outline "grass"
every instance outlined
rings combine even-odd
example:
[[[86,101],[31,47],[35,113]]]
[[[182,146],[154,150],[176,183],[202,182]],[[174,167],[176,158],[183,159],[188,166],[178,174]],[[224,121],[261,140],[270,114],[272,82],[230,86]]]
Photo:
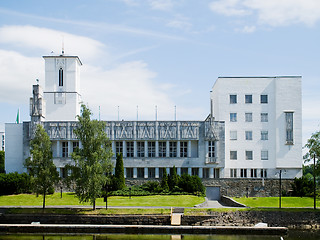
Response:
[[[192,207],[197,204],[204,202],[204,197],[199,197],[191,195],[156,195],[152,196],[134,196],[129,199],[129,197],[124,197],[118,196],[108,197],[108,206],[141,206],[176,207]],[[20,194],[18,195],[12,195],[0,196],[0,206],[42,206],[42,202],[43,200],[42,196],[36,197],[36,195],[30,194]],[[73,193],[63,193],[62,199],[59,192],[54,194],[46,196],[46,206],[90,206],[90,203],[80,203]],[[96,200],[96,206],[105,206],[105,204],[102,197]]]
[[[236,198],[235,196],[234,200],[245,205],[249,207],[256,208],[266,207],[271,208],[278,208],[279,206],[279,197],[253,197],[245,198],[247,197]],[[281,206],[284,208],[313,208],[314,204],[314,201],[312,197],[282,197],[281,200]],[[320,205],[320,200],[318,197],[316,205],[319,207]]]

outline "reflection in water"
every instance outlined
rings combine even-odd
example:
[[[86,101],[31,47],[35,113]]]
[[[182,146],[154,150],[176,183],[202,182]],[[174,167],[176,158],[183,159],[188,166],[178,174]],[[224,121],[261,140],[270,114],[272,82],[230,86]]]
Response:
[[[0,235],[0,240],[12,240],[16,239],[23,240],[259,240],[281,240],[281,236],[269,236],[261,235],[257,236],[251,235],[245,236],[247,235],[159,235],[155,235],[147,234],[149,235],[139,234],[116,234],[76,235],[33,235],[21,234],[19,235]],[[283,240],[320,240],[320,231],[316,232],[290,231],[288,236],[283,236]]]

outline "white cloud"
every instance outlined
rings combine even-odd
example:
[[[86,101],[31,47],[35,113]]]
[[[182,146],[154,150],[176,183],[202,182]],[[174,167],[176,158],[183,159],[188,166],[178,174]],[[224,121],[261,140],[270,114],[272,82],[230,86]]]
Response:
[[[149,3],[152,9],[166,11],[171,10],[173,8],[173,4],[174,5],[172,0],[148,0]]]
[[[181,15],[176,15],[175,18],[167,23],[167,26],[171,27],[185,30],[189,30],[192,26],[192,25],[189,20],[189,19]]]
[[[320,0],[266,0],[219,0],[211,2],[209,6],[212,11],[228,16],[241,16],[251,14],[257,15],[259,23],[265,24],[273,26],[284,26],[293,24],[302,23],[308,25],[312,25],[319,21],[320,17]]]
[[[245,33],[251,33],[255,31],[256,29],[256,27],[254,26],[244,26],[244,27],[240,29],[236,29],[237,31]]]

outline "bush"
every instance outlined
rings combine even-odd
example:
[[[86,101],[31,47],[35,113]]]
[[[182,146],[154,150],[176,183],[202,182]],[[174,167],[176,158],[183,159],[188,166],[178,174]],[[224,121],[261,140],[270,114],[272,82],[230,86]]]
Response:
[[[21,193],[30,193],[31,191],[30,186],[31,188],[30,181],[30,177],[29,175],[25,173],[19,174],[16,172],[15,173],[11,173],[7,174],[1,173],[0,176],[0,195],[20,194]]]
[[[305,176],[300,177],[302,178],[295,178],[293,183],[292,184],[293,191],[292,192],[292,196],[297,196],[301,197],[308,196],[313,196],[314,186],[313,181],[307,177]]]
[[[5,173],[5,152],[4,151],[0,151],[0,173]]]
[[[197,195],[201,195],[201,196],[205,195],[205,188],[201,181],[201,180],[198,176],[182,175],[179,180],[178,185],[184,192],[186,192]]]

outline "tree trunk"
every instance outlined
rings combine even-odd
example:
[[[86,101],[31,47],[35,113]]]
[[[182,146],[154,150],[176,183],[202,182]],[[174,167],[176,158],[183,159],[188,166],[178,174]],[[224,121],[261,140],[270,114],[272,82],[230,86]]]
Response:
[[[96,210],[96,201],[94,199],[93,204],[93,210]]]
[[[43,211],[45,208],[45,201],[46,191],[44,189],[43,198]]]

